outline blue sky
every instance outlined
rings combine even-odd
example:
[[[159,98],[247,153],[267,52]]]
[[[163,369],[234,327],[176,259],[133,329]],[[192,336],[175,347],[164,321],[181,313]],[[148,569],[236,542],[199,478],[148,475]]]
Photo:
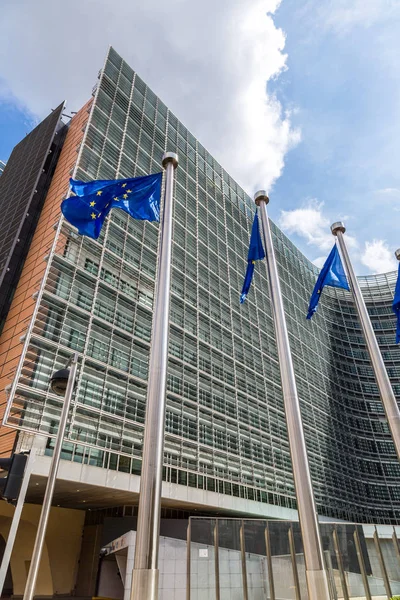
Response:
[[[0,96],[0,160],[6,161],[11,153],[13,147],[28,133],[36,126],[36,118],[25,108],[19,105],[16,99],[5,98]]]
[[[49,0],[36,4],[26,0],[4,0],[0,25],[0,159],[6,160],[14,144],[56,105],[66,98],[68,111],[78,109],[88,98],[109,44],[114,46],[250,194],[264,186],[270,194],[269,214],[310,259],[321,265],[333,242],[329,227],[334,220],[343,219],[348,227],[347,237],[357,273],[385,272],[396,267],[393,252],[400,244],[400,137],[399,133],[400,89],[399,39],[400,3],[396,0],[218,0],[204,0],[201,5],[182,0],[171,0],[167,6],[160,0],[149,0],[139,8],[128,0],[70,0],[62,5]],[[68,15],[75,16],[73,30]]]
[[[323,246],[317,233],[315,243],[310,243],[300,234],[302,206],[310,208],[330,222],[344,217],[349,231],[356,239],[352,251],[358,272],[384,271],[391,267],[393,250],[400,246],[400,175],[399,166],[400,68],[397,57],[400,47],[398,38],[400,10],[398,4],[376,0],[370,6],[368,2],[323,3],[283,0],[275,16],[275,23],[286,33],[287,71],[269,85],[285,107],[294,109],[292,124],[301,128],[302,140],[286,157],[283,174],[274,185],[273,196],[281,209],[288,211],[298,210],[291,218],[299,224],[291,223],[290,218],[282,219],[271,203],[271,214],[282,224],[289,224],[288,230],[307,255],[314,259]],[[366,253],[365,242],[373,243],[374,238],[379,241]]]

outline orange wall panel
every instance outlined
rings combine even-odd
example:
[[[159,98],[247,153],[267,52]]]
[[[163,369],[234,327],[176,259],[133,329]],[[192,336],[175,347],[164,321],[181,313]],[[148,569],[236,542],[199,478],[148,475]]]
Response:
[[[45,255],[49,253],[55,236],[54,223],[60,218],[60,203],[62,198],[68,191],[70,172],[75,165],[77,158],[76,146],[82,141],[83,135],[82,130],[88,119],[88,114],[87,110],[92,101],[89,101],[72,119],[39,220],[21,275],[0,339],[0,420],[3,416],[7,400],[5,387],[12,383],[21,354],[23,346],[20,338],[26,331],[32,318],[35,306],[35,301],[32,296],[38,291],[46,269]],[[0,455],[9,455],[12,451],[16,435],[16,431],[7,427],[0,426]]]

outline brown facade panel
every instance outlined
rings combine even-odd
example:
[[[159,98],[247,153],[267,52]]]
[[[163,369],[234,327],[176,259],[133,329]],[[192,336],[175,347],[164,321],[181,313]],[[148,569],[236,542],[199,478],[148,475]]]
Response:
[[[22,343],[20,338],[28,328],[34,311],[35,303],[33,294],[38,291],[46,268],[45,255],[49,253],[54,239],[55,233],[54,225],[60,216],[60,203],[62,198],[68,190],[70,173],[76,162],[77,156],[76,147],[82,141],[83,135],[82,130],[88,118],[87,111],[90,100],[73,118],[41,213],[24,266],[0,339],[0,420],[3,416],[6,404],[6,386],[12,383],[22,350]],[[10,454],[14,445],[16,432],[5,427],[0,427],[0,455]]]

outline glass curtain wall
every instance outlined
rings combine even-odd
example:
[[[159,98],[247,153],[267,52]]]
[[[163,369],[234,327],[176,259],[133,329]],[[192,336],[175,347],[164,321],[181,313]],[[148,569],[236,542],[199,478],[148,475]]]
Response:
[[[294,509],[296,505],[273,325],[264,264],[257,265],[252,291],[244,305],[239,305],[254,207],[251,199],[118,54],[111,47],[100,75],[75,177],[82,180],[132,177],[160,171],[163,151],[176,151],[179,156],[174,199],[173,254],[164,479],[175,483]],[[63,458],[140,475],[158,238],[158,224],[135,221],[121,211],[113,210],[98,241],[79,237],[67,223],[63,225],[45,284],[44,294],[29,342],[9,422],[23,429],[55,433],[60,413],[60,400],[49,392],[48,378],[73,350],[79,351],[82,366]],[[305,320],[307,305],[318,271],[273,223],[272,227],[317,504],[320,514],[358,521],[394,522],[398,517],[399,469],[353,304],[348,292],[326,289],[317,314],[311,322]],[[362,284],[395,389],[399,393],[400,359],[394,349],[394,317],[389,313],[395,278],[391,275],[363,278]],[[50,437],[47,452],[51,452],[53,441]]]

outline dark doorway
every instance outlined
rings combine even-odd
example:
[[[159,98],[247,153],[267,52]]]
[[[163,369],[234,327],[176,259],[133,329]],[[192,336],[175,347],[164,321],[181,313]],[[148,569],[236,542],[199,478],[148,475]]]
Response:
[[[4,585],[3,592],[0,598],[10,598],[13,594],[13,583],[10,566],[9,565],[7,572]],[[0,563],[1,565],[6,544],[4,539],[0,534]]]

